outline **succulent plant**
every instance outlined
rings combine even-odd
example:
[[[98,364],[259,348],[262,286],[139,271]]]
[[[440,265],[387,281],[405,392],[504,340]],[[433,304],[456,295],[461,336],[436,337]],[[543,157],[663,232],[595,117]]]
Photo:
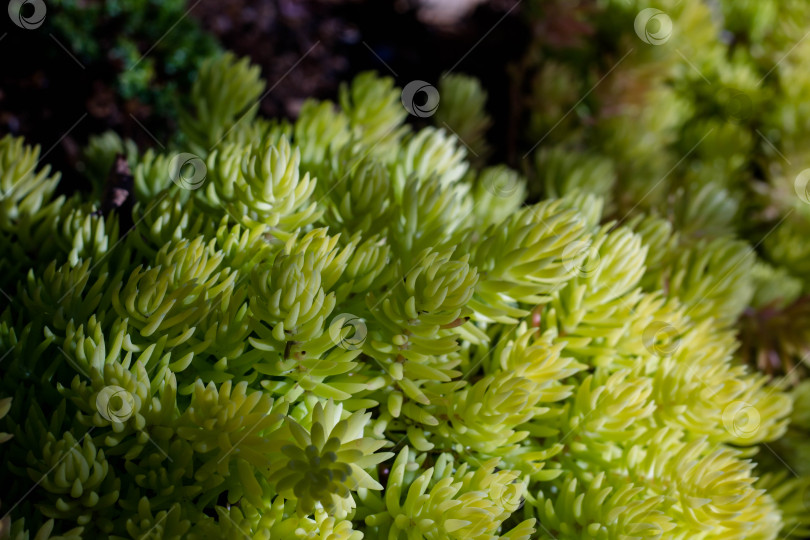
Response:
[[[527,4],[526,17],[542,29],[557,25],[564,33],[536,31],[517,82],[530,88],[522,102],[529,117],[525,157],[532,192],[539,196],[563,196],[577,189],[603,197],[606,218],[622,222],[647,216],[670,222],[676,256],[668,247],[655,256],[668,268],[674,259],[704,253],[710,266],[725,260],[731,273],[749,272],[753,254],[742,257],[742,240],[757,254],[753,301],[732,275],[711,294],[718,293],[723,286],[737,287],[738,294],[727,299],[745,307],[745,359],[768,374],[789,375],[794,384],[808,373],[806,350],[810,343],[802,329],[810,322],[805,306],[810,292],[807,233],[810,229],[807,138],[806,70],[810,54],[803,24],[810,12],[806,3],[783,0],[755,2],[692,0],[648,3],[633,1],[581,2],[574,6],[555,0],[537,0]],[[702,288],[689,277],[658,272],[644,280],[647,289]],[[791,332],[780,331],[779,344],[772,339],[772,318],[794,322]],[[724,306],[722,317],[740,316],[737,306]]]
[[[471,167],[463,144],[443,128],[409,128],[394,81],[367,72],[344,87],[339,104],[307,102],[295,123],[257,118],[254,105],[265,87],[256,70],[226,54],[204,65],[180,116],[183,132],[162,152],[131,156],[131,205],[103,209],[99,193],[55,196],[58,177],[37,163],[37,150],[10,136],[0,141],[0,238],[4,249],[2,286],[9,303],[0,317],[0,404],[5,485],[1,534],[13,538],[457,538],[771,538],[808,530],[799,480],[786,484],[759,471],[762,444],[778,440],[787,430],[795,396],[737,360],[734,323],[755,291],[752,273],[729,271],[735,257],[748,264],[750,251],[733,239],[681,244],[667,221],[653,217],[628,223],[603,222],[604,201],[598,194],[566,189],[525,206],[526,179],[505,167]],[[114,163],[125,142],[94,145],[94,163]]]

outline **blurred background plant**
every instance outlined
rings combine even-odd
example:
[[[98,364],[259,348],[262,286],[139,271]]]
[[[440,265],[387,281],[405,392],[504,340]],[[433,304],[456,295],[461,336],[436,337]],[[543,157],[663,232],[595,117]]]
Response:
[[[219,51],[219,47],[214,36],[204,30],[196,19],[183,16],[188,8],[185,0],[80,1],[76,0],[56,0],[49,3],[49,15],[45,26],[90,70],[116,73],[109,90],[126,102],[137,100],[139,106],[149,108],[153,114],[170,121],[175,118],[181,92],[187,92],[203,59]]]

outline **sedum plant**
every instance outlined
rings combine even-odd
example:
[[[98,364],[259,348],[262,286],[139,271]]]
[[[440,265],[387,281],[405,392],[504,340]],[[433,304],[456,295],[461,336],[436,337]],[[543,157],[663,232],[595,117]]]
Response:
[[[808,178],[806,78],[810,50],[803,23],[810,14],[807,3],[789,0],[743,1],[730,0],[590,1],[570,5],[556,0],[535,0],[527,5],[526,15],[540,26],[564,26],[564,33],[537,32],[517,75],[529,89],[523,103],[528,110],[525,162],[533,177],[533,193],[559,197],[578,189],[602,196],[608,218],[624,221],[642,215],[669,222],[673,237],[657,249],[656,271],[645,279],[648,290],[698,286],[677,276],[680,257],[707,258],[706,262],[739,261],[747,274],[750,257],[737,256],[743,240],[757,251],[752,292],[741,290],[734,300],[744,305],[743,313],[732,307],[725,315],[740,316],[741,357],[761,371],[778,376],[788,375],[793,385],[806,376],[810,337],[805,329],[810,321],[807,235],[810,225]],[[734,271],[729,268],[729,286],[734,286]]]
[[[583,2],[572,5],[554,0],[530,2],[526,14],[543,29],[562,27],[565,33],[537,32],[522,64],[515,66],[516,86],[530,88],[523,103],[529,114],[525,160],[535,196],[566,197],[581,190],[603,198],[606,220],[619,220],[642,236],[650,247],[643,289],[677,295],[695,318],[710,316],[735,326],[740,344],[735,356],[790,388],[801,404],[805,398],[810,352],[807,230],[810,225],[808,182],[806,75],[810,50],[803,23],[810,14],[807,3],[777,0],[760,2],[719,1]],[[770,447],[760,463],[764,487],[780,486],[778,496],[786,525],[783,536],[809,536],[805,516],[810,505],[807,495],[807,423],[795,412],[785,440]],[[670,318],[661,328],[679,325]]]
[[[808,531],[800,484],[760,472],[763,444],[779,440],[788,428],[794,396],[737,360],[733,325],[755,288],[747,271],[729,271],[729,259],[753,257],[743,244],[727,242],[720,251],[684,248],[669,223],[653,216],[627,223],[604,221],[608,198],[580,190],[562,191],[530,205],[524,178],[505,167],[473,168],[462,143],[444,128],[411,129],[394,82],[367,72],[342,88],[339,105],[308,101],[295,123],[257,118],[255,104],[264,87],[256,69],[228,54],[206,62],[180,116],[184,132],[163,152],[114,156],[129,145],[108,134],[86,153],[88,172],[112,163],[128,204],[108,204],[101,193],[56,196],[58,174],[38,164],[37,150],[10,136],[0,140],[4,309],[0,318],[0,450],[5,480],[0,538],[127,538],[488,539],[771,538]],[[459,96],[470,90],[456,79]],[[666,272],[675,285],[661,287]]]

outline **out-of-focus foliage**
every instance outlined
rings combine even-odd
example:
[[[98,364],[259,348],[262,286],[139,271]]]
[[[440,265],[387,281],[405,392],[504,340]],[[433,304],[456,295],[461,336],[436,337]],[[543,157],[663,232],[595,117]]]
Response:
[[[87,68],[116,73],[112,87],[123,100],[137,99],[141,103],[152,108],[154,115],[167,120],[176,118],[178,100],[181,92],[187,92],[203,59],[218,51],[219,47],[214,38],[202,29],[198,22],[187,13],[194,6],[184,0],[55,0],[47,2],[46,26]]]

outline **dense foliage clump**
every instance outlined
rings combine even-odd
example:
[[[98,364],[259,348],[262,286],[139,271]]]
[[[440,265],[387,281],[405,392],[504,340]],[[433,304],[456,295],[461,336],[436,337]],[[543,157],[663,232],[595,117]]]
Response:
[[[647,266],[646,289],[653,290],[682,285],[680,279],[664,270],[685,252],[712,252],[716,260],[733,260],[733,253],[720,247],[733,237],[744,241],[757,251],[756,262],[744,271],[753,277],[753,298],[740,291],[730,301],[746,304],[738,325],[743,343],[740,356],[764,373],[789,377],[794,385],[807,375],[810,352],[810,253],[806,239],[810,231],[810,157],[806,143],[810,130],[807,69],[810,64],[810,41],[806,40],[810,3],[790,0],[739,1],[667,0],[650,3],[634,1],[579,2],[576,6],[554,0],[537,0],[528,4],[527,14],[538,30],[519,72],[528,91],[522,104],[530,115],[524,159],[532,163],[534,193],[558,197],[578,188],[604,197],[607,217],[623,221],[642,215],[664,220],[673,233],[647,238],[656,260]],[[740,315],[734,308],[723,314],[727,317]]]
[[[735,360],[734,324],[755,289],[749,269],[754,253],[743,243],[725,238],[685,249],[675,242],[670,224],[650,215],[623,224],[603,221],[604,197],[575,189],[527,205],[525,180],[507,167],[472,168],[460,140],[441,128],[410,129],[394,81],[364,73],[340,91],[340,105],[308,101],[295,124],[256,118],[256,100],[265,88],[255,68],[226,54],[204,65],[179,118],[183,132],[166,153],[114,155],[128,145],[110,134],[92,142],[86,156],[88,171],[112,170],[90,178],[87,193],[56,197],[59,175],[38,164],[38,150],[11,136],[0,141],[2,287],[9,303],[0,317],[2,459],[5,469],[2,532],[11,538],[450,538],[767,538],[810,532],[802,499],[806,482],[761,474],[757,444],[777,440],[787,429],[793,397]],[[471,80],[456,76],[445,83],[444,93],[461,96],[480,91]],[[464,115],[472,141],[488,123],[480,109]],[[656,272],[667,273],[672,287],[656,287]],[[453,119],[448,98],[440,119]]]

